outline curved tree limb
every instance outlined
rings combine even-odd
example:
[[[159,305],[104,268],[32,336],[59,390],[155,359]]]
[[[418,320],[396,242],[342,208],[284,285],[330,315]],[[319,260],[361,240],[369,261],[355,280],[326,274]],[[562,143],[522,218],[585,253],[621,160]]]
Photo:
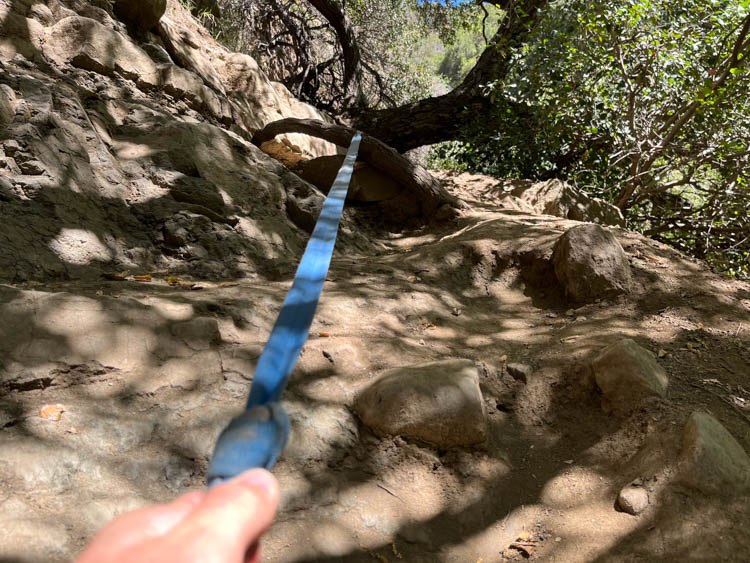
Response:
[[[437,209],[446,204],[453,208],[461,208],[467,205],[445,190],[440,184],[426,169],[410,161],[374,137],[363,134],[359,152],[361,158],[393,179],[406,189],[414,193],[422,204],[423,213],[428,217],[432,216]],[[287,118],[270,123],[255,133],[252,142],[258,146],[280,134],[289,133],[302,133],[320,138],[343,147],[348,147],[355,130],[341,125],[308,119]]]
[[[348,100],[347,105],[359,105],[363,98],[362,81],[362,72],[361,55],[351,22],[341,7],[333,0],[307,0],[331,25],[335,32],[342,50],[344,59],[344,72],[343,89]]]

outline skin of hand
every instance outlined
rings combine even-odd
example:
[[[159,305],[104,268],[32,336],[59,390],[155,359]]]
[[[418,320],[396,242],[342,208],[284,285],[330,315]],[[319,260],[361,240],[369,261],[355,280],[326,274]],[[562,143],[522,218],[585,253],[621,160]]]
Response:
[[[208,491],[194,491],[181,496],[169,504],[147,507],[120,516],[100,531],[76,562],[80,563],[256,563],[260,561],[259,539],[272,523],[279,500],[278,482],[267,470],[253,469],[226,483],[217,486]]]

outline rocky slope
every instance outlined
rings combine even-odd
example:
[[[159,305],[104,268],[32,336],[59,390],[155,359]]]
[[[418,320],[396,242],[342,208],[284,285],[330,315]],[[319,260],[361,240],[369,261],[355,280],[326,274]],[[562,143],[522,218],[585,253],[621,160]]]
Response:
[[[270,82],[250,57],[228,52],[213,41],[177,2],[171,2],[154,33],[131,31],[114,17],[109,3],[3,0],[0,4],[0,63],[0,203],[5,220],[0,225],[5,251],[0,256],[0,278],[16,281],[78,277],[109,271],[169,271],[224,278],[273,271],[299,254],[306,229],[313,221],[322,196],[248,142],[254,129],[280,117],[327,117],[295,99],[281,85]],[[336,153],[334,145],[294,134],[290,141],[307,157]],[[365,238],[349,232],[345,221],[344,244],[367,245]]]
[[[749,544],[750,430],[750,285],[718,277],[675,251],[621,228],[604,228],[574,219],[619,222],[608,210],[558,186],[509,186],[492,179],[461,175],[444,181],[472,206],[453,222],[393,232],[377,227],[377,205],[349,209],[317,317],[284,401],[294,427],[291,441],[275,470],[282,487],[282,509],[263,543],[268,561],[503,561],[530,556],[539,561],[747,561]],[[247,141],[253,129],[281,115],[320,116],[265,79],[249,58],[224,51],[172,1],[154,33],[126,28],[107,2],[0,0],[0,217],[0,561],[69,561],[102,525],[124,511],[203,486],[208,457],[220,430],[245,401],[253,369],[286,291],[321,194]],[[283,145],[311,157],[333,152],[335,148],[295,137]]]

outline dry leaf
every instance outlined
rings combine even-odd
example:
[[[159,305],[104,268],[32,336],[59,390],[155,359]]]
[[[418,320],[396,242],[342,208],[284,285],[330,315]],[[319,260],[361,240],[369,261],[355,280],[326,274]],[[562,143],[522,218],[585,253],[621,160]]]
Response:
[[[649,255],[643,254],[643,257],[647,260],[654,263],[660,263],[660,260],[654,257]]]
[[[133,279],[137,281],[147,282],[151,282],[153,280],[152,279],[151,275],[145,274],[147,275],[139,275],[133,276]]]
[[[321,337],[325,338],[330,337],[330,334],[326,332],[319,332],[319,337]]]
[[[165,279],[166,282],[170,284],[175,284],[180,282],[181,281],[179,277],[171,276],[167,276]]]
[[[658,352],[658,358],[662,358],[666,356],[667,356],[668,352],[667,351],[663,349],[659,349]]]
[[[125,281],[130,274],[129,270],[117,273],[102,273],[102,277],[108,280],[115,281]]]
[[[409,282],[413,282],[417,280],[416,276],[412,275],[407,278],[407,279]]]
[[[103,290],[100,289],[96,291],[96,295],[102,296],[103,294]]]
[[[532,532],[524,531],[519,534],[517,541],[527,542],[531,539],[533,535]]]
[[[59,404],[54,405],[48,404],[43,406],[40,410],[40,416],[47,420],[53,421],[57,421],[61,420],[62,414],[65,409],[63,405]]]
[[[226,282],[222,282],[217,286],[221,288],[240,286],[238,282],[228,281],[224,281]]]

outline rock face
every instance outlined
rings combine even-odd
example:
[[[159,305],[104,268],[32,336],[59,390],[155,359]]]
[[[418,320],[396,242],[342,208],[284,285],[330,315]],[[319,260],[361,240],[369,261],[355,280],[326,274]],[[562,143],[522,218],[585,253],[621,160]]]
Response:
[[[155,87],[159,84],[157,68],[148,55],[120,33],[90,18],[75,16],[70,16],[60,21],[49,29],[43,51],[48,58],[61,66],[66,64],[105,75],[111,75],[116,71],[122,75],[135,81],[145,87]]]
[[[597,225],[587,224],[572,228],[562,235],[555,245],[552,258],[556,277],[562,285],[568,298],[574,302],[581,303],[590,302],[598,298],[612,297],[628,292],[632,283],[630,267],[622,247],[611,232]]]
[[[521,185],[515,188],[510,192],[510,196],[517,198],[522,202],[530,206],[535,213],[551,215],[579,221],[591,222],[606,225],[625,226],[625,221],[621,212],[617,207],[601,199],[588,196],[561,180],[554,179],[544,182],[529,185]]]
[[[402,191],[399,185],[387,175],[364,163],[356,163],[347,198],[351,201],[366,202],[380,202],[394,198]],[[324,194],[328,192],[344,159],[343,155],[331,155],[300,162],[300,176],[320,189]]]
[[[705,493],[730,496],[750,491],[750,458],[733,436],[712,416],[708,413],[696,411],[691,416],[684,430],[681,457],[681,470],[678,481],[682,484]]]
[[[0,254],[0,280],[14,281],[98,276],[103,272],[129,270],[147,272],[160,270],[212,278],[291,268],[318,213],[322,196],[312,187],[249,143],[253,131],[270,121],[284,117],[328,118],[268,79],[249,56],[228,53],[199,26],[180,3],[169,1],[169,14],[158,26],[159,35],[149,33],[144,43],[114,16],[110,2],[0,2],[0,64],[0,215],[0,236],[7,250]],[[335,153],[335,146],[304,136],[294,141],[307,158]],[[164,2],[118,2],[117,11],[132,9],[144,15],[164,12]],[[342,245],[350,232],[346,217],[342,223]]]
[[[117,16],[136,27],[138,30],[147,31],[155,27],[165,12],[167,4],[167,0],[115,0],[114,7],[114,11]]]
[[[355,408],[362,421],[379,435],[398,435],[425,441],[441,447],[466,446],[482,443],[486,436],[486,413],[478,381],[478,370],[471,360],[450,360],[400,368],[387,371],[357,398]]]
[[[591,366],[595,380],[602,392],[606,401],[605,408],[619,414],[625,414],[637,408],[645,400],[652,397],[664,397],[668,383],[667,374],[657,361],[653,354],[630,339],[626,338],[607,347],[592,361]]]

